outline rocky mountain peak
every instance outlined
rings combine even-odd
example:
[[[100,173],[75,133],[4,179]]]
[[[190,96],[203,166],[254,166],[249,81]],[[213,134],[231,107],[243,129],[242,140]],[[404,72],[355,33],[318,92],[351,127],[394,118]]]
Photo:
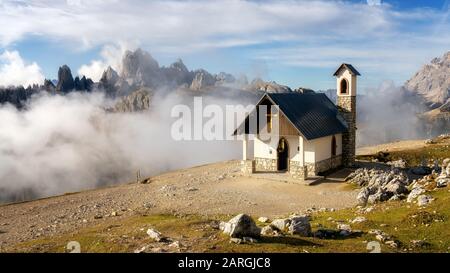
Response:
[[[169,68],[176,70],[180,72],[189,72],[187,68],[181,59],[180,58],[175,61],[175,62],[171,64]]]
[[[162,79],[161,74],[160,68],[158,63],[148,52],[138,49],[134,51],[126,51],[123,57],[122,61],[122,65],[121,78],[127,81],[130,86],[135,86],[140,87],[144,86],[151,87],[156,87],[160,84]]]
[[[430,64],[424,66],[409,80],[405,84],[406,89],[407,89],[423,98],[426,104],[431,108],[435,108],[439,107],[445,103],[450,99],[450,51],[441,56],[443,57],[433,59]]]
[[[118,81],[119,77],[118,73],[110,66],[108,66],[108,68],[104,71],[100,80],[101,83],[107,83],[114,84]]]
[[[74,81],[70,68],[66,65],[64,65],[58,69],[58,83],[56,87],[56,91],[59,92],[66,93],[73,89],[74,89]]]

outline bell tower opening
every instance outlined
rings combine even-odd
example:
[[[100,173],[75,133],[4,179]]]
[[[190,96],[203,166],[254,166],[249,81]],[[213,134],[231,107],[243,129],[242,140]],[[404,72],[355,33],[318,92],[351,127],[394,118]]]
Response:
[[[340,83],[340,94],[348,94],[348,84],[347,79],[343,78]]]

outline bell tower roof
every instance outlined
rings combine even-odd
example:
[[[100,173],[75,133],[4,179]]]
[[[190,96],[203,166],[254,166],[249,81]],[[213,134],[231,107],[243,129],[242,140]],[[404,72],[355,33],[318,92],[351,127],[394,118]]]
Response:
[[[348,69],[352,75],[356,76],[360,76],[361,74],[350,64],[344,63],[339,66],[339,67],[333,75],[333,76],[337,76],[342,69]]]

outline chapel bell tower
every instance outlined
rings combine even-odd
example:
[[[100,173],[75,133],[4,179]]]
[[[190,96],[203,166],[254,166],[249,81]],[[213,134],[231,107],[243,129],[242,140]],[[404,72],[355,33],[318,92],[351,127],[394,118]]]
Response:
[[[352,65],[343,63],[334,74],[337,80],[337,104],[338,108],[348,125],[348,131],[343,134],[342,139],[342,162],[344,166],[349,167],[353,165],[355,161],[355,151],[356,143],[355,139],[356,135],[356,102],[357,82],[357,78],[360,74]]]

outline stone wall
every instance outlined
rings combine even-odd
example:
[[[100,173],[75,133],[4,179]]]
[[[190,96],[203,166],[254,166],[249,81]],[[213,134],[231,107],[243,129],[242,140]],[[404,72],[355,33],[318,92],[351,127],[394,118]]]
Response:
[[[255,158],[255,170],[258,171],[277,171],[277,161],[276,159],[260,158]]]
[[[241,169],[242,173],[246,174],[250,174],[255,173],[256,170],[255,165],[255,160],[241,160]]]
[[[328,171],[328,170],[336,168],[342,165],[342,157],[343,156],[340,155],[327,159],[314,163],[306,163],[307,169],[307,175],[310,176],[315,176],[322,172]]]
[[[355,160],[356,132],[356,96],[338,96],[337,103],[339,110],[346,121],[348,125],[348,131],[343,133],[342,138],[342,162],[344,166],[352,166]]]
[[[289,172],[292,177],[296,179],[300,179],[302,180],[306,179],[307,175],[306,168],[303,166],[300,165],[302,164],[298,161],[289,161]]]

